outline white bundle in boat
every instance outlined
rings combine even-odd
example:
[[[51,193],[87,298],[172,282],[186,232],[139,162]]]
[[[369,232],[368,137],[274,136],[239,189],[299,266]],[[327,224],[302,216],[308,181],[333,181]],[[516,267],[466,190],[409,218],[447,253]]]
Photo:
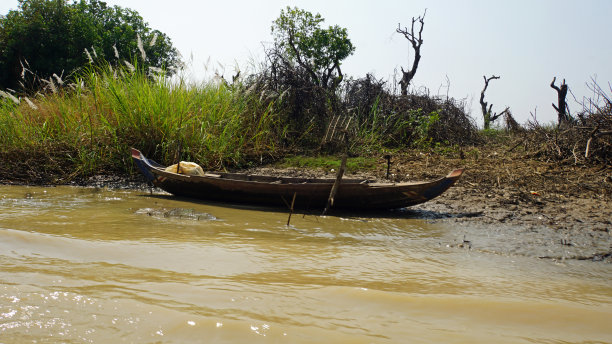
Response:
[[[165,168],[165,171],[168,172],[176,173],[195,176],[204,176],[204,172],[202,168],[197,164],[193,162],[181,161],[178,165],[178,172],[177,169],[177,164],[172,165]]]

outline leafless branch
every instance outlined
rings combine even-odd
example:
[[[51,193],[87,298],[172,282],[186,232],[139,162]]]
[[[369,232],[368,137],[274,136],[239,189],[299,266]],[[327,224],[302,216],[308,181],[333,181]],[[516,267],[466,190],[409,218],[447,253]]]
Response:
[[[424,19],[426,15],[426,8],[424,14],[415,18],[414,16],[411,21],[411,27],[409,31],[407,27],[401,28],[401,24],[398,23],[397,33],[403,34],[406,39],[411,43],[415,56],[412,64],[412,68],[406,71],[401,66],[402,77],[399,83],[401,88],[402,95],[407,95],[407,90],[410,83],[416,73],[421,57],[420,50],[423,43],[422,35],[424,27]],[[415,34],[415,24],[417,24],[419,33]]]
[[[481,91],[480,102],[482,112],[484,121],[484,128],[487,129],[490,127],[490,123],[494,121],[500,117],[503,113],[498,115],[496,114],[492,116],[491,113],[493,104],[489,104],[484,100],[486,91],[489,85],[490,80],[499,79],[501,78],[498,76],[493,75],[488,78],[484,75],[483,77],[485,84],[483,90]]]

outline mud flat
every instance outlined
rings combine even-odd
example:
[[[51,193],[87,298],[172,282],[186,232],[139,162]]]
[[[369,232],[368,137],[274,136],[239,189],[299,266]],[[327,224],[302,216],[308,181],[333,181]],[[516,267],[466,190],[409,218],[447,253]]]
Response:
[[[424,204],[411,208],[415,213],[432,220],[457,226],[459,235],[456,241],[446,245],[463,248],[485,250],[503,254],[515,254],[560,261],[570,259],[612,262],[612,166],[582,166],[551,161],[539,161],[519,153],[510,154],[498,149],[490,149],[462,158],[431,155],[415,153],[397,157],[394,169],[396,175],[404,177],[412,176],[416,179],[426,179],[446,173],[450,168],[461,167],[465,168],[464,176],[457,184],[440,197]]]
[[[415,214],[436,222],[446,223],[457,227],[457,238],[452,242],[445,243],[450,247],[479,250],[510,255],[514,254],[561,261],[571,259],[612,262],[612,245],[611,224],[612,214],[610,202],[596,199],[581,199],[563,197],[559,194],[549,199],[507,188],[496,189],[489,192],[462,186],[449,189],[443,196],[411,209]]]

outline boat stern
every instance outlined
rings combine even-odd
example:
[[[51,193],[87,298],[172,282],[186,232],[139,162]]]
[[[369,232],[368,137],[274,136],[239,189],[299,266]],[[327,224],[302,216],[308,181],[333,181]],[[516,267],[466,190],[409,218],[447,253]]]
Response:
[[[134,148],[131,148],[131,152],[133,160],[136,165],[140,171],[145,177],[147,181],[152,183],[155,179],[155,177],[151,171],[151,166],[148,162],[147,160],[142,153],[138,150]]]

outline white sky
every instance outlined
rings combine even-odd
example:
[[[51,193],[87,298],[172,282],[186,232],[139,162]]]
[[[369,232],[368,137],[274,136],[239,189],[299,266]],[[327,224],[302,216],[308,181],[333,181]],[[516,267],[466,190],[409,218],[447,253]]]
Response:
[[[208,60],[208,74],[218,68],[229,79],[237,66],[246,71],[252,61],[263,61],[262,42],[271,42],[270,26],[272,22],[287,5],[296,6],[314,13],[320,13],[326,20],[323,25],[339,25],[346,28],[357,51],[342,64],[343,74],[357,78],[369,73],[391,82],[395,70],[402,66],[407,69],[412,53],[406,38],[394,32],[399,22],[407,27],[412,19],[427,10],[423,35],[422,60],[412,85],[427,87],[432,95],[446,93],[447,76],[450,81],[449,96],[457,98],[467,98],[472,110],[472,116],[481,124],[481,115],[478,100],[484,84],[483,75],[502,77],[490,83],[485,100],[493,104],[493,111],[500,112],[508,105],[519,123],[525,123],[537,107],[537,118],[542,124],[556,120],[556,113],[551,105],[556,99],[556,93],[549,85],[553,78],[565,79],[577,99],[591,95],[585,85],[594,76],[602,87],[609,91],[608,81],[612,81],[612,0],[512,0],[445,0],[435,1],[413,0],[284,0],[237,0],[215,1],[187,0],[107,0],[108,5],[117,5],[137,10],[151,28],[167,33],[186,61],[193,57],[190,74],[196,79],[204,77]],[[18,0],[0,0],[0,14],[6,14],[9,9],[17,9]],[[580,108],[568,94],[572,114]]]

